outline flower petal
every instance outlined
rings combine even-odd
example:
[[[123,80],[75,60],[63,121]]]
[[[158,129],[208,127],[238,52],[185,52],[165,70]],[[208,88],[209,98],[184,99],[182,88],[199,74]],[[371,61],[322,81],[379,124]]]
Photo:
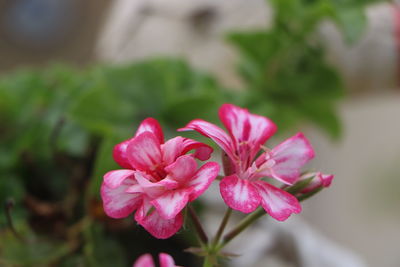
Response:
[[[156,169],[161,162],[161,154],[160,145],[159,141],[153,133],[149,132],[143,132],[132,140],[129,144],[127,148],[127,153],[128,159],[131,165],[135,168],[139,170],[146,171],[152,171]]]
[[[133,140],[133,138],[131,138],[129,139],[124,141],[114,146],[113,151],[113,157],[116,163],[120,165],[121,167],[131,169],[132,167],[130,163],[129,162],[127,155],[127,148],[131,140]]]
[[[142,173],[138,171],[135,171],[135,177],[138,184],[142,189],[145,194],[151,198],[155,198],[158,197],[164,193],[166,189],[165,188],[163,184],[155,183],[151,182],[146,174]],[[126,191],[131,192],[131,188]],[[134,190],[138,190],[135,187]]]
[[[145,200],[143,204],[137,211],[135,215],[135,220],[150,233],[150,234],[159,239],[166,239],[170,237],[176,233],[181,227],[183,223],[183,217],[181,212],[175,217],[171,219],[167,220],[163,219],[160,215],[157,210],[151,210],[151,206],[149,200]]]
[[[193,176],[196,171],[197,165],[196,161],[194,160],[192,156],[188,155],[186,155],[178,157],[176,161],[165,168],[165,169],[170,177],[175,180],[180,182],[183,183],[187,180]]]
[[[168,220],[173,218],[186,206],[191,190],[189,189],[183,189],[181,190],[176,190],[169,192],[165,193],[157,198],[151,201],[151,203],[157,210],[160,216],[164,219]]]
[[[111,188],[107,186],[104,182],[101,187],[101,194],[103,205],[104,210],[107,215],[113,218],[122,218],[126,217],[136,209],[141,204],[142,200],[141,194],[137,193],[126,193],[127,188],[135,183],[131,179],[126,179],[121,185],[115,188]]]
[[[254,186],[250,181],[244,179],[240,179],[237,175],[232,175],[226,177],[221,180],[220,185],[220,190],[222,197],[227,205],[232,208],[240,211],[244,213],[249,213],[255,210],[259,205],[261,200],[256,188]]]
[[[166,176],[165,178],[157,182],[158,185],[162,185],[166,189],[170,190],[178,188],[180,185],[180,183],[176,180],[170,176]]]
[[[130,142],[143,132],[150,132],[154,134],[160,144],[164,143],[164,138],[163,133],[161,127],[158,122],[158,121],[152,118],[147,118],[141,123],[136,132],[135,136],[116,145],[113,150],[113,157],[114,159],[121,167],[131,169],[132,167],[128,159],[127,152],[127,148]]]
[[[189,201],[193,201],[194,200],[202,194],[204,193],[204,191],[208,189],[208,188],[218,175],[220,168],[219,164],[215,162],[208,162],[202,166],[187,183],[185,187],[192,187],[193,191],[191,193],[189,197]]]
[[[229,135],[223,130],[219,127],[213,124],[203,120],[197,119],[188,123],[185,127],[178,129],[178,131],[185,131],[194,130],[207,137],[211,138],[215,142],[233,159],[235,159],[234,154],[234,149],[235,149],[233,141]]]
[[[173,258],[168,254],[164,253],[160,253],[159,256],[160,267],[174,267],[176,266]]]
[[[143,254],[145,255],[141,255],[135,262],[133,266],[134,267],[155,267],[155,265],[151,255],[149,254]]]
[[[309,142],[302,133],[299,133],[294,136],[288,139],[274,148],[271,152],[271,157],[275,163],[271,170],[271,175],[282,182],[290,185],[297,181],[300,175],[300,171],[301,167],[314,157],[314,151],[312,147]]]
[[[160,144],[163,144],[164,142],[164,135],[161,127],[157,120],[153,118],[150,117],[142,121],[135,134],[135,137],[139,135],[144,132],[150,132],[154,134],[158,140]]]
[[[320,174],[320,178],[322,181],[322,186],[325,187],[329,187],[331,184],[334,178],[334,175],[330,174],[326,174],[320,173],[319,176]]]
[[[179,136],[169,140],[164,144],[162,146],[163,156],[163,160],[166,165],[173,163],[178,157],[185,154],[191,150],[195,150],[194,157],[199,159],[203,161],[209,159],[213,150],[211,147],[205,144],[191,139],[185,138]]]
[[[120,169],[122,170],[115,170],[107,172],[104,176],[104,180],[103,180],[105,185],[112,189],[117,187],[121,185],[124,180],[128,178],[133,178],[134,176],[134,171],[132,170]]]
[[[219,115],[220,119],[228,130],[233,138],[235,139],[237,144],[245,143],[249,145],[250,152],[250,157],[253,158],[259,150],[260,146],[264,144],[276,131],[277,127],[271,120],[265,117],[249,113],[247,109],[244,109],[231,104],[223,104],[219,110]]]
[[[143,198],[143,200],[141,204],[138,208],[135,214],[135,220],[139,221],[138,222],[143,220],[148,214],[152,209],[153,207],[150,202],[151,200],[152,199],[144,195]]]
[[[179,136],[176,137],[168,140],[161,146],[163,157],[163,162],[167,165],[172,164],[179,156],[183,155],[182,150],[183,137]]]
[[[254,183],[258,190],[258,192],[261,198],[261,204],[268,214],[272,217],[279,221],[283,221],[287,219],[292,213],[300,213],[302,209],[299,202],[296,197],[287,192],[283,190],[273,186],[264,181],[258,181]]]
[[[208,160],[210,158],[213,151],[213,148],[201,142],[196,141],[188,138],[183,138],[182,154],[186,154],[188,152],[192,150],[195,150],[194,155],[194,157],[202,161]]]

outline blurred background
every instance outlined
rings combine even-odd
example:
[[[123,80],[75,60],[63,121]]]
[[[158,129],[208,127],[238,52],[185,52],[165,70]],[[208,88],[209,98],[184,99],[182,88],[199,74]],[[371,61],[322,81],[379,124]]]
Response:
[[[107,217],[102,210],[99,188],[104,172],[117,168],[111,157],[113,146],[132,135],[140,121],[149,116],[159,119],[170,137],[191,119],[201,118],[218,123],[217,110],[222,103],[231,102],[273,119],[278,126],[278,134],[267,145],[273,145],[299,131],[304,131],[313,144],[317,157],[308,168],[337,175],[331,187],[303,204],[303,212],[282,224],[264,218],[231,246],[232,252],[244,255],[227,262],[225,266],[355,266],[400,266],[398,243],[400,239],[400,119],[400,7],[396,1],[343,0],[169,0],[96,0],[0,0],[0,199],[2,207],[0,215],[0,266],[129,266],[141,253],[169,252],[180,266],[199,266],[198,258],[181,250],[193,245],[194,237],[184,228],[179,235],[168,240],[156,240],[135,224],[132,218],[116,220]],[[198,205],[210,233],[214,231],[224,207],[215,184]],[[212,209],[204,208],[212,203]]]

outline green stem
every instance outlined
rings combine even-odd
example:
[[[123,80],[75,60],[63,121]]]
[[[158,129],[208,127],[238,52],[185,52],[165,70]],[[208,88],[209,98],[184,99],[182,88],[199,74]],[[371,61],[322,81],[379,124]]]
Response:
[[[228,209],[227,209],[216,234],[212,242],[212,246],[215,247],[218,243],[228,222],[230,217],[232,213],[232,209],[228,207]]]
[[[204,258],[203,267],[214,267],[214,265],[210,256],[208,255]]]
[[[191,205],[188,206],[189,216],[190,216],[197,234],[200,241],[203,245],[206,245],[208,242],[208,238],[204,230],[196,213],[194,209]]]
[[[258,209],[258,210],[245,217],[241,222],[239,222],[237,226],[232,230],[225,235],[222,242],[217,248],[217,250],[219,250],[225,246],[234,238],[247,228],[250,225],[259,218],[266,214],[266,212],[262,209]]]
[[[229,232],[225,235],[222,242],[216,247],[216,251],[218,251],[228,244],[229,242],[243,231],[250,225],[259,218],[266,214],[268,214],[264,211],[265,210],[261,208],[247,216],[240,222]],[[301,202],[311,196],[320,191],[322,189],[317,189],[307,194],[297,197],[300,203]]]

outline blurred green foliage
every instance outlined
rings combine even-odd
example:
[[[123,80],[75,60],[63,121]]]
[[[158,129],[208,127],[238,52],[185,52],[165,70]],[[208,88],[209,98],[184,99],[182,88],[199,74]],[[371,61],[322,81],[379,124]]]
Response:
[[[366,18],[364,10],[365,5],[380,1],[374,0],[270,0],[268,2],[274,11],[271,27],[258,30],[232,33],[228,35],[227,40],[234,45],[241,55],[240,64],[238,70],[243,80],[245,94],[234,95],[235,102],[243,106],[251,107],[252,111],[268,116],[276,122],[281,132],[292,128],[299,123],[311,122],[323,129],[334,139],[338,139],[342,131],[340,121],[336,113],[336,103],[344,96],[344,88],[337,71],[327,63],[323,45],[317,34],[322,22],[331,21],[341,30],[344,39],[349,46],[355,42],[362,36],[366,23]]]
[[[271,0],[270,3],[275,13],[271,28],[248,32],[228,34],[228,39],[238,50],[242,55],[239,71],[244,81],[246,96],[240,96],[242,105],[250,107],[259,113],[267,115],[277,122],[280,129],[287,129],[300,122],[310,121],[321,127],[334,138],[339,138],[341,131],[340,123],[335,111],[336,101],[343,96],[344,89],[336,70],[326,62],[323,44],[318,38],[317,33],[322,21],[330,19],[342,30],[345,39],[350,44],[358,39],[362,34],[365,23],[365,15],[362,6],[368,1],[286,0]]]
[[[115,144],[131,136],[142,119],[150,116],[159,120],[171,138],[175,129],[196,118],[217,122],[216,114],[221,103],[229,102],[249,108],[252,112],[271,117],[275,121],[282,132],[304,122],[311,122],[322,128],[333,138],[340,137],[341,127],[335,111],[337,101],[343,96],[343,87],[336,71],[325,61],[324,50],[315,34],[318,26],[324,19],[331,19],[338,25],[349,42],[353,42],[361,36],[365,22],[362,7],[369,1],[289,0],[270,0],[275,12],[272,28],[229,34],[228,41],[236,47],[241,56],[239,73],[242,78],[244,90],[237,91],[224,88],[210,75],[194,70],[181,60],[155,59],[124,66],[94,66],[84,70],[60,65],[54,65],[42,70],[23,70],[0,78],[0,204],[11,198],[16,202],[14,209],[8,211],[13,217],[15,230],[25,239],[20,241],[13,234],[2,208],[0,216],[0,266],[125,266],[146,249],[153,248],[154,252],[175,252],[189,246],[187,242],[191,237],[162,241],[163,246],[154,246],[159,243],[133,224],[132,220],[113,220],[105,217],[99,198],[99,189],[104,172],[118,167],[112,160],[112,149]],[[194,266],[193,258],[187,258],[187,263],[177,263]],[[165,242],[175,242],[172,247]]]
[[[131,231],[134,225],[130,219],[128,225],[119,226],[113,220],[105,218],[99,199],[99,190],[103,174],[108,170],[118,168],[112,159],[112,149],[115,144],[131,136],[140,121],[149,116],[157,118],[166,128],[170,136],[174,129],[185,124],[192,118],[212,116],[221,102],[223,93],[214,79],[207,75],[193,70],[183,61],[168,59],[158,59],[125,66],[116,67],[104,66],[95,66],[83,71],[61,65],[54,65],[42,70],[23,70],[2,78],[0,82],[0,117],[1,121],[0,174],[0,202],[4,203],[11,197],[16,203],[12,213],[17,231],[28,239],[23,242],[13,239],[12,232],[8,228],[3,208],[0,218],[0,235],[5,243],[0,243],[0,263],[12,266],[43,266],[44,262],[72,266],[78,265],[87,266],[127,266],[118,241],[106,232],[115,227],[128,227]],[[77,228],[81,235],[78,239],[72,238],[65,232]],[[61,253],[53,243],[61,240],[68,240]],[[41,248],[34,256],[35,247]],[[77,247],[76,242],[86,245]],[[30,224],[20,224],[26,220]],[[19,257],[27,252],[27,257]],[[69,254],[68,261],[63,257]],[[42,251],[47,257],[42,257]],[[137,256],[138,250],[133,253]]]
[[[44,237],[39,237],[26,225],[21,225],[18,228],[20,234],[24,237],[23,241],[18,239],[9,232],[2,233],[0,241],[1,258],[0,263],[6,266],[44,266],[56,261],[61,257],[65,256],[68,251],[68,246],[58,241],[47,239]]]

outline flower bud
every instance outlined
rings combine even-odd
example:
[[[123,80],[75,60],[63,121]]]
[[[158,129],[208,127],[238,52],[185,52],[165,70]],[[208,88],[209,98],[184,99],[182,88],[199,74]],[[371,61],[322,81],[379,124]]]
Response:
[[[307,186],[302,189],[299,193],[305,194],[316,190],[325,187],[329,187],[334,177],[334,175],[328,174],[324,174],[320,172],[315,172],[311,173],[307,173],[301,176],[300,181],[312,178],[313,176],[313,179],[309,182]]]

